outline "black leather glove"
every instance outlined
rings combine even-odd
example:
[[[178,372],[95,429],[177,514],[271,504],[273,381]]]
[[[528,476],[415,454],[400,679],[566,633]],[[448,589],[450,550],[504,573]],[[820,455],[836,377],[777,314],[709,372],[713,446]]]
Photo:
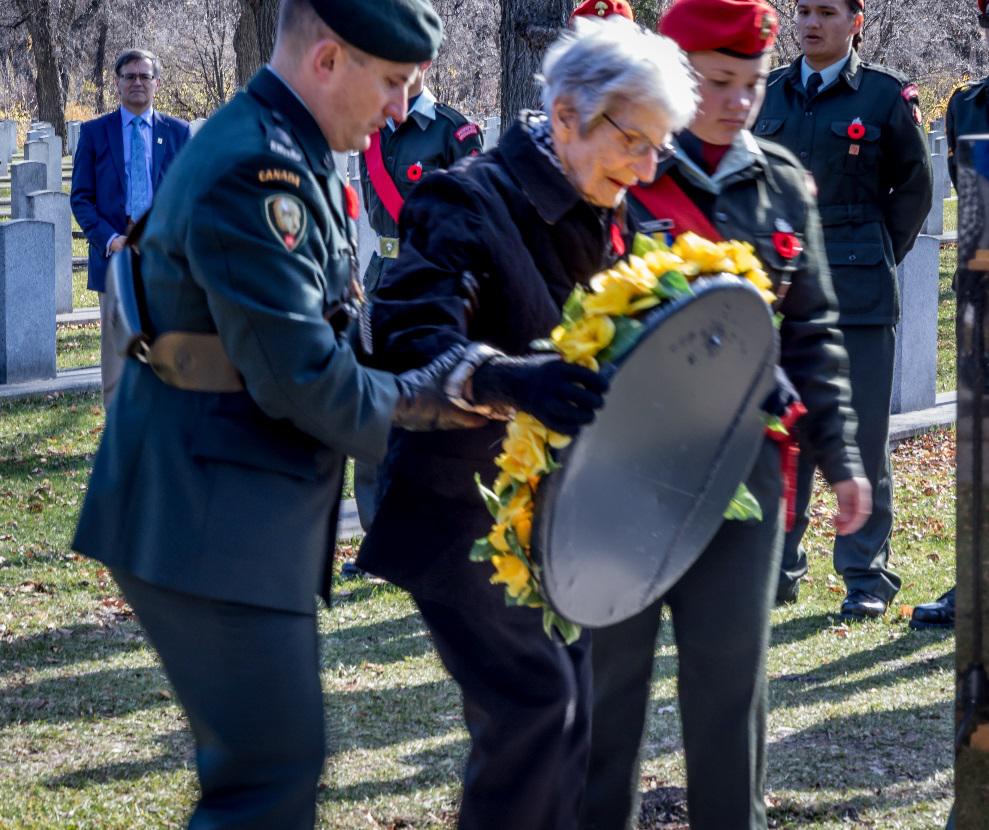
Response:
[[[490,422],[485,417],[459,408],[451,403],[444,391],[444,383],[448,375],[459,363],[465,351],[461,345],[448,350],[424,367],[408,371],[396,376],[400,397],[393,414],[392,425],[410,431],[426,431],[477,428]]]
[[[489,360],[477,369],[472,379],[472,397],[474,403],[492,407],[497,410],[512,407],[529,413],[552,430],[567,435],[575,435],[580,427],[593,421],[595,411],[604,404],[603,394],[608,390],[608,381],[599,374],[578,365],[566,363],[554,355],[532,355],[523,357],[498,356]]]
[[[800,400],[799,395],[781,366],[777,365],[774,367],[775,381],[775,387],[763,402],[760,409],[772,416],[782,417],[790,405]]]

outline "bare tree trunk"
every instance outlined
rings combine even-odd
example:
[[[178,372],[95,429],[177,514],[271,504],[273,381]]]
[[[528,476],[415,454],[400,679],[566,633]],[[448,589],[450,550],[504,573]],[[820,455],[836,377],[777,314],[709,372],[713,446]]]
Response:
[[[64,119],[65,95],[59,57],[59,47],[51,0],[16,0],[19,10],[26,18],[35,65],[35,85],[39,119],[52,124],[55,132],[65,140],[66,134]]]
[[[506,130],[522,109],[539,107],[539,87],[535,80],[544,52],[565,24],[572,5],[568,0],[501,0],[500,44],[501,48],[501,107],[502,131]]]
[[[105,76],[106,50],[106,43],[108,31],[108,21],[104,18],[99,24],[96,49],[93,62],[92,79],[96,90],[95,101],[95,108],[98,115],[106,112]]]
[[[241,14],[234,36],[234,49],[236,57],[236,77],[238,86],[244,86],[254,74],[271,56],[277,26],[278,0],[240,0]]]

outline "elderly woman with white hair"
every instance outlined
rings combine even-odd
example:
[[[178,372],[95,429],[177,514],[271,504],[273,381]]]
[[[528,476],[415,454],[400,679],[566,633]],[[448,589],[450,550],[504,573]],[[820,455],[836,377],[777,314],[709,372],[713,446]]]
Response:
[[[586,369],[528,353],[532,341],[549,335],[571,290],[614,262],[624,252],[622,210],[627,188],[653,177],[658,161],[668,156],[670,133],[688,124],[695,110],[695,84],[682,54],[672,42],[621,19],[579,22],[547,51],[542,74],[544,112],[523,112],[493,151],[427,177],[407,201],[401,216],[401,254],[380,285],[362,331],[370,362],[393,371],[423,365],[454,347],[466,347],[466,357],[453,373],[462,405],[484,412],[523,408],[557,431],[574,434],[603,402],[604,380]],[[473,478],[492,479],[505,424],[496,420],[478,430],[426,433],[393,432],[379,492],[379,512],[361,550],[358,564],[411,592],[444,665],[460,685],[470,744],[458,827],[537,830],[576,827],[589,742],[590,666],[587,636],[569,646],[544,634],[539,610],[505,606],[502,587],[488,583],[489,570],[468,561],[472,541],[488,532],[490,522]]]

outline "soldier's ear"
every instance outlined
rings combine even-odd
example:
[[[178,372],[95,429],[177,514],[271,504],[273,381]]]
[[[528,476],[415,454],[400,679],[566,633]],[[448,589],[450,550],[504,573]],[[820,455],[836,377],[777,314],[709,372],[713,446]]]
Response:
[[[861,12],[856,12],[853,18],[853,26],[852,35],[861,34],[864,27],[864,14]]]

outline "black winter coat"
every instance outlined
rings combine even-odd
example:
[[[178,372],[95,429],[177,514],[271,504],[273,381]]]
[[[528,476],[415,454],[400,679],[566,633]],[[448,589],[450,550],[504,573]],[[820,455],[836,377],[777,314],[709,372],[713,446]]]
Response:
[[[510,354],[526,354],[532,341],[547,336],[560,319],[562,306],[574,287],[613,263],[612,212],[589,206],[533,139],[522,121],[507,130],[497,149],[425,178],[406,203],[401,215],[401,254],[384,276],[370,310],[371,364],[397,372],[425,364],[454,344],[482,341]],[[389,451],[379,486],[380,507],[361,552],[360,566],[424,596],[434,590],[449,597],[455,573],[487,574],[487,570],[467,560],[473,539],[487,532],[490,519],[476,490],[475,472],[489,483],[497,472],[493,463],[504,435],[504,424],[495,422],[481,429],[430,433],[392,432]]]

